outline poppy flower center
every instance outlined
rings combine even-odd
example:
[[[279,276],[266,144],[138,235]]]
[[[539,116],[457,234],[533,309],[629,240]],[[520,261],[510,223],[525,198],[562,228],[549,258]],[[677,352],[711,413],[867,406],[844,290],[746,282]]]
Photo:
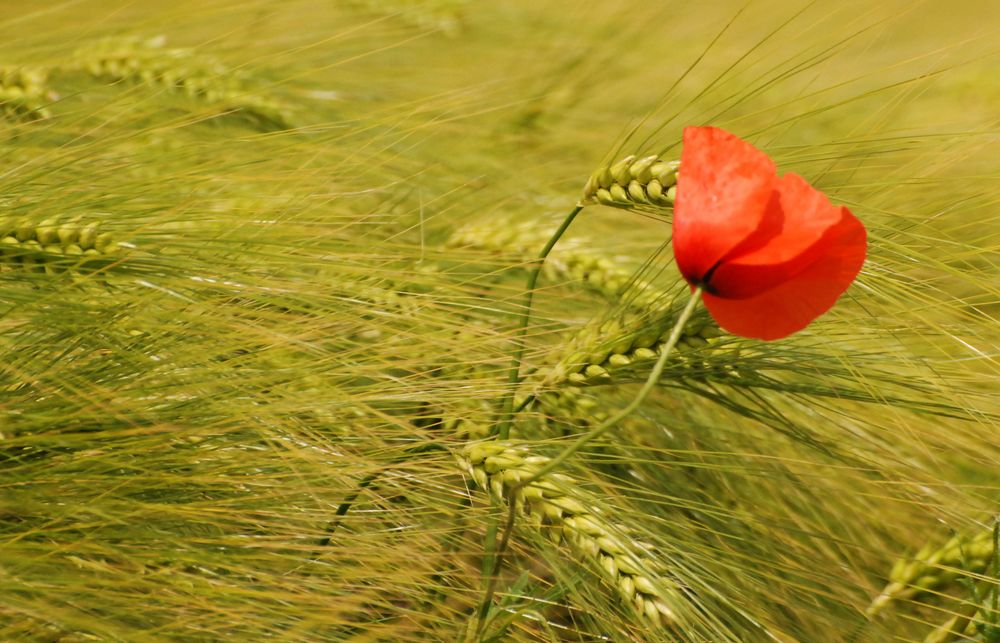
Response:
[[[710,281],[715,272],[720,266],[723,260],[719,260],[706,271],[702,278],[692,285],[701,286],[704,291],[710,294],[717,294],[716,289],[711,285]]]

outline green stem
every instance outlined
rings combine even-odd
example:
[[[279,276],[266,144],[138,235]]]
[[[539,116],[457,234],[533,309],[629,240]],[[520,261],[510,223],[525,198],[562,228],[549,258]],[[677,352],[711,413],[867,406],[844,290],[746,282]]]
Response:
[[[536,395],[532,394],[524,399],[517,407],[514,411],[515,415],[520,412],[524,410],[536,401]]]
[[[385,473],[387,469],[380,469],[366,475],[359,483],[357,487],[337,508],[334,519],[327,528],[325,536],[317,542],[320,547],[329,546],[335,532],[350,509],[361,493]],[[429,443],[407,448],[401,455],[392,459],[389,464],[394,465],[405,461],[412,455],[434,450],[448,451],[442,445],[435,443]],[[319,558],[321,552],[315,552],[310,559],[315,560]]]
[[[509,501],[508,517],[499,545],[494,554],[491,548],[487,548],[489,554],[492,558],[492,567],[489,572],[488,581],[480,611],[481,618],[486,611],[494,595],[503,559],[516,519],[516,504],[519,490],[553,471],[587,444],[615,426],[639,407],[657,384],[664,370],[667,360],[678,341],[684,328],[694,311],[702,292],[702,286],[698,286],[692,292],[689,300],[675,323],[670,335],[661,352],[659,358],[643,386],[635,398],[624,408],[599,426],[582,436],[562,453],[532,475],[519,481],[511,486],[507,494]],[[481,633],[482,622],[475,632]],[[493,515],[490,520],[497,520]],[[495,521],[490,527],[495,527]]]
[[[524,338],[527,332],[535,288],[543,265],[546,258],[552,249],[569,227],[584,206],[579,205],[570,212],[539,254],[529,275],[527,286],[515,341],[516,345],[508,373],[508,390],[502,400],[499,420],[493,432],[502,440],[509,439],[510,427],[512,422],[515,391],[520,379],[520,368],[525,348]]]
[[[502,561],[501,556],[507,549],[516,516],[515,512],[517,503],[516,498],[511,498],[509,512],[500,543],[496,546],[496,535],[499,527],[496,514],[492,514],[487,533],[487,554],[483,571],[485,580],[484,595],[479,608],[478,619],[473,640],[481,640],[483,632],[487,624],[491,605],[497,588]],[[498,503],[500,499],[493,499],[493,502]]]
[[[993,542],[992,559],[992,580],[1000,580],[1000,517],[996,517],[994,523],[992,537]],[[1000,611],[997,610],[1000,608],[1000,588],[995,585],[992,588],[992,600],[991,623],[996,625]]]
[[[350,494],[338,507],[335,513],[335,518],[327,528],[327,534],[317,543],[321,547],[325,547],[329,545],[332,539],[334,533],[339,526],[342,519],[348,512],[361,493],[375,481],[383,472],[381,470],[369,474],[364,477],[358,485],[355,491]]]
[[[492,595],[491,588],[493,584],[493,575],[496,567],[495,560],[496,541],[499,527],[496,513],[499,509],[499,499],[495,498],[492,501],[493,509],[485,540],[485,553],[482,570],[484,595],[488,597],[482,601],[478,615],[478,624],[476,628],[477,638],[480,631],[482,622],[484,623],[489,613],[490,605],[490,599]]]
[[[615,426],[639,407],[657,384],[663,372],[668,358],[680,337],[684,327],[693,313],[702,292],[702,286],[694,289],[686,306],[678,318],[666,343],[651,373],[635,398],[624,408],[600,425],[582,436],[559,455],[529,477],[521,480],[512,487],[511,494],[555,470],[587,444]]]
[[[503,557],[509,544],[510,539],[516,520],[517,501],[516,497],[510,496],[507,519],[500,543],[491,559],[492,564],[488,572],[487,581],[480,609],[480,614],[487,614],[496,590],[503,561]],[[496,518],[494,514],[491,518],[490,528],[497,528]],[[476,630],[477,636],[481,633],[484,623],[480,623]]]

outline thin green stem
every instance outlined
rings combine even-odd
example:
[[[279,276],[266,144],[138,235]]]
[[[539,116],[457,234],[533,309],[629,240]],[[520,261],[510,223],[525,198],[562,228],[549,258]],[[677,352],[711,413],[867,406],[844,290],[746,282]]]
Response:
[[[496,542],[499,525],[496,513],[499,509],[500,498],[492,498],[493,510],[487,530],[485,541],[485,554],[482,568],[484,593],[486,597],[482,602],[478,613],[477,626],[475,631],[478,639],[482,623],[484,623],[489,612],[492,593],[491,589],[493,585],[493,575],[496,568],[495,560]]]
[[[668,359],[696,307],[703,289],[699,285],[692,292],[689,300],[675,323],[670,335],[661,352],[659,358],[646,381],[635,398],[624,408],[599,426],[582,436],[574,443],[546,465],[530,476],[519,481],[511,486],[507,494],[509,501],[508,517],[499,545],[494,555],[488,548],[489,555],[493,557],[480,614],[485,614],[494,594],[503,560],[516,520],[516,505],[519,490],[555,470],[587,444],[615,426],[639,407],[657,384],[662,374]],[[494,515],[491,520],[496,520]]]
[[[362,492],[374,483],[388,469],[380,469],[366,475],[359,483],[357,487],[337,508],[334,519],[327,528],[325,536],[316,543],[321,547],[326,547],[331,543],[333,536],[343,519]],[[389,464],[393,465],[403,462],[413,455],[433,450],[439,450],[446,451],[445,447],[436,443],[429,443],[407,448],[402,454],[392,459]],[[320,552],[315,552],[310,559],[315,560],[320,556]]]
[[[668,339],[661,352],[659,358],[649,376],[637,395],[629,404],[599,426],[585,434],[546,465],[530,476],[513,485],[512,494],[522,488],[555,470],[587,444],[605,433],[637,409],[655,387],[664,370],[667,360],[680,337],[684,327],[693,313],[702,292],[702,287],[700,286],[693,290],[689,301],[677,320]]]
[[[996,517],[994,523],[992,537],[993,547],[991,560],[992,564],[992,580],[996,581],[1000,581],[1000,517]],[[991,623],[996,625],[1000,614],[1000,588],[995,585],[992,588],[992,600]]]
[[[536,401],[536,397],[533,393],[524,399],[517,407],[514,411],[514,415],[524,410]]]
[[[475,640],[480,640],[488,620],[489,612],[497,586],[502,563],[501,558],[508,546],[516,515],[517,499],[512,497],[509,501],[509,512],[500,543],[496,546],[496,535],[498,527],[498,522],[495,514],[492,516],[487,535],[487,551],[489,552],[484,569],[486,576],[486,584],[483,597],[479,611],[479,620],[475,632]],[[492,553],[491,549],[495,549],[496,553]],[[499,503],[499,498],[494,500]]]
[[[365,476],[358,485],[355,491],[350,494],[338,507],[335,513],[335,518],[327,528],[327,534],[317,543],[321,547],[325,547],[329,545],[332,539],[334,533],[339,526],[342,519],[347,513],[362,492],[373,483],[376,479],[382,475],[383,471],[379,470]]]
[[[516,344],[508,374],[508,390],[502,399],[499,420],[493,432],[500,440],[508,440],[513,414],[514,400],[516,388],[520,380],[520,368],[526,346],[524,340],[528,327],[535,288],[544,262],[549,253],[566,231],[584,206],[579,205],[570,212],[539,254],[529,275],[517,332],[515,340]]]

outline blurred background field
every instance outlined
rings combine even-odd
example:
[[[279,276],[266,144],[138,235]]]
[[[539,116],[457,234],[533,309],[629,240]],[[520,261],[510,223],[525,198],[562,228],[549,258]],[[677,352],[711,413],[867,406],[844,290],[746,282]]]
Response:
[[[458,461],[468,443],[487,437],[505,380],[528,265],[598,166],[632,153],[677,158],[682,127],[712,123],[747,138],[852,210],[869,227],[870,259],[837,308],[798,336],[769,345],[725,336],[691,340],[652,398],[620,428],[573,459],[565,471],[608,523],[644,546],[680,624],[654,623],[621,599],[599,562],[528,526],[517,529],[481,639],[527,641],[872,641],[985,640],[982,600],[998,582],[989,567],[989,530],[1000,507],[1000,78],[1000,6],[995,2],[727,2],[394,0],[0,3],[0,641],[235,640],[365,641],[462,640],[483,598],[482,566],[491,501]],[[563,359],[605,364],[617,335],[664,324],[685,289],[670,261],[669,210],[636,212],[594,205],[585,209],[544,272],[528,337],[526,393],[541,401],[519,417],[514,434],[533,454],[553,456],[577,433],[627,403],[649,371],[642,363],[571,385],[545,374]]]

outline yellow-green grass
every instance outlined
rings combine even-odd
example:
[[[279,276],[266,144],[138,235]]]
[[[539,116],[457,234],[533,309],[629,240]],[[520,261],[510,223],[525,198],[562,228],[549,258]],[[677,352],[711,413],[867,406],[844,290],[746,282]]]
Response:
[[[683,126],[714,123],[746,137],[854,211],[870,228],[870,259],[858,281],[833,311],[800,335],[774,345],[723,337],[725,368],[744,377],[740,383],[668,369],[662,386],[634,416],[572,460],[565,471],[655,553],[689,606],[682,633],[639,620],[602,576],[528,530],[516,530],[484,632],[496,640],[847,640],[919,640],[961,608],[947,595],[895,602],[870,620],[864,610],[887,583],[895,560],[983,525],[998,511],[1000,242],[995,3],[801,3],[783,0],[690,4],[607,1],[456,3],[459,29],[407,16],[452,16],[450,3],[198,2],[122,4],[89,0],[59,4],[7,3],[0,19],[0,64],[47,73],[43,118],[0,120],[0,216],[46,235],[53,222],[96,222],[119,246],[103,260],[45,270],[45,243],[0,266],[0,640],[455,640],[465,633],[483,599],[483,559],[494,508],[457,462],[469,436],[486,432],[502,395],[531,248],[493,249],[449,242],[465,225],[511,225],[543,241],[578,200],[593,170],[630,154],[677,158]],[[588,289],[572,271],[544,272],[527,338],[525,398],[582,331],[669,313],[669,303],[686,292],[669,257],[669,209],[634,212],[588,204],[552,260],[573,266],[573,253],[613,259],[613,288]],[[215,62],[250,94],[290,108],[289,127],[277,131],[168,86],[82,74],[74,54],[106,38],[157,39],[169,50]],[[649,370],[638,361],[625,377],[576,391],[588,404],[541,402],[518,415],[513,432],[539,456],[553,457],[577,433],[628,402]]]

